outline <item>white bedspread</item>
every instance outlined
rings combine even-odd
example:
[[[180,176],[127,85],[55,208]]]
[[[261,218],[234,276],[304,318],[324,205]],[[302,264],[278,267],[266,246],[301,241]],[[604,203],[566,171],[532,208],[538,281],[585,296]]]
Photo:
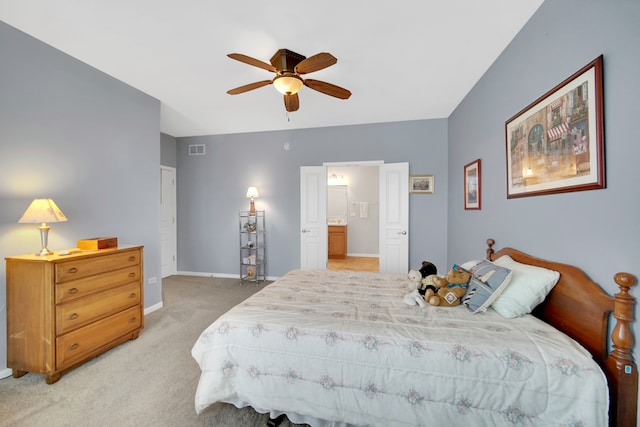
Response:
[[[297,270],[289,273],[222,316],[203,332],[191,351],[202,371],[195,399],[196,410],[200,412],[213,403],[220,401],[252,406],[257,409],[301,415],[329,421],[362,426],[522,426],[608,426],[608,394],[605,376],[586,351],[574,341],[532,316],[506,320],[493,311],[472,315],[462,306],[452,308],[407,306],[403,301],[408,285],[405,275],[315,270]]]

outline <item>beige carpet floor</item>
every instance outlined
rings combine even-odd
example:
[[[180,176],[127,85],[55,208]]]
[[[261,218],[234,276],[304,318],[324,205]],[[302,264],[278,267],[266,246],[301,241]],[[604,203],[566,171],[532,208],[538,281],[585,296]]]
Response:
[[[43,375],[30,373],[17,379],[11,377],[0,380],[0,426],[191,426],[242,427],[265,426],[269,416],[257,413],[250,408],[238,409],[231,405],[219,403],[214,405],[199,415],[195,413],[194,398],[200,370],[189,352],[199,335],[212,321],[230,308],[264,287],[264,284],[241,283],[236,279],[207,278],[188,276],[173,276],[162,280],[164,307],[146,316],[144,329],[137,340],[129,341],[91,360],[66,374],[54,385],[46,385]],[[286,420],[280,426],[287,427],[296,426]]]

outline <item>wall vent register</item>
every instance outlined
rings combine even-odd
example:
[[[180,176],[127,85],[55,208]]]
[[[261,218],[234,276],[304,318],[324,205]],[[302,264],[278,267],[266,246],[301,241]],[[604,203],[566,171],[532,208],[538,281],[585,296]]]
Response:
[[[197,155],[205,155],[206,153],[205,145],[203,144],[192,144],[188,146],[189,150],[189,154],[190,156]]]

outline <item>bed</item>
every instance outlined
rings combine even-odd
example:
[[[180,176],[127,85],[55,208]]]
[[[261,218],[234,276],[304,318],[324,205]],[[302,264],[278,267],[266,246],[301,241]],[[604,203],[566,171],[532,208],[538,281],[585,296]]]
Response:
[[[229,402],[239,407],[250,406],[275,420],[285,415],[293,422],[319,426],[530,425],[636,426],[638,376],[632,353],[634,342],[632,327],[635,300],[628,292],[637,280],[629,273],[619,273],[613,278],[621,290],[612,298],[576,267],[539,259],[509,247],[495,252],[489,238],[486,259],[519,271],[519,283],[528,267],[556,274],[554,283],[543,301],[529,314],[505,319],[497,301],[508,301],[507,290],[516,288],[513,280],[488,310],[474,315],[467,307],[412,306],[404,300],[409,285],[407,275],[319,270],[293,270],[212,322],[195,343],[191,353],[202,369],[195,399],[197,413],[216,402]]]

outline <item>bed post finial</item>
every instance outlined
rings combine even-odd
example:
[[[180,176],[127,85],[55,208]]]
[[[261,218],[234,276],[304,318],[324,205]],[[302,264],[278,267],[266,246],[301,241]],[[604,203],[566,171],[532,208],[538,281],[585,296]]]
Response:
[[[488,260],[492,260],[492,257],[494,253],[493,246],[495,243],[494,239],[490,238],[489,237],[486,241],[486,243],[488,247],[486,250],[486,257]]]
[[[634,319],[634,312],[635,298],[629,294],[629,289],[637,283],[636,277],[628,273],[621,272],[614,275],[614,280],[621,290],[614,297],[614,309],[613,316],[617,321],[612,331],[611,340],[613,344],[613,350],[607,358],[605,365],[606,370],[614,373],[613,377],[615,379],[610,386],[613,401],[610,410],[611,425],[636,425],[638,377],[637,367],[634,361],[632,351],[635,345],[633,332],[631,325]]]

